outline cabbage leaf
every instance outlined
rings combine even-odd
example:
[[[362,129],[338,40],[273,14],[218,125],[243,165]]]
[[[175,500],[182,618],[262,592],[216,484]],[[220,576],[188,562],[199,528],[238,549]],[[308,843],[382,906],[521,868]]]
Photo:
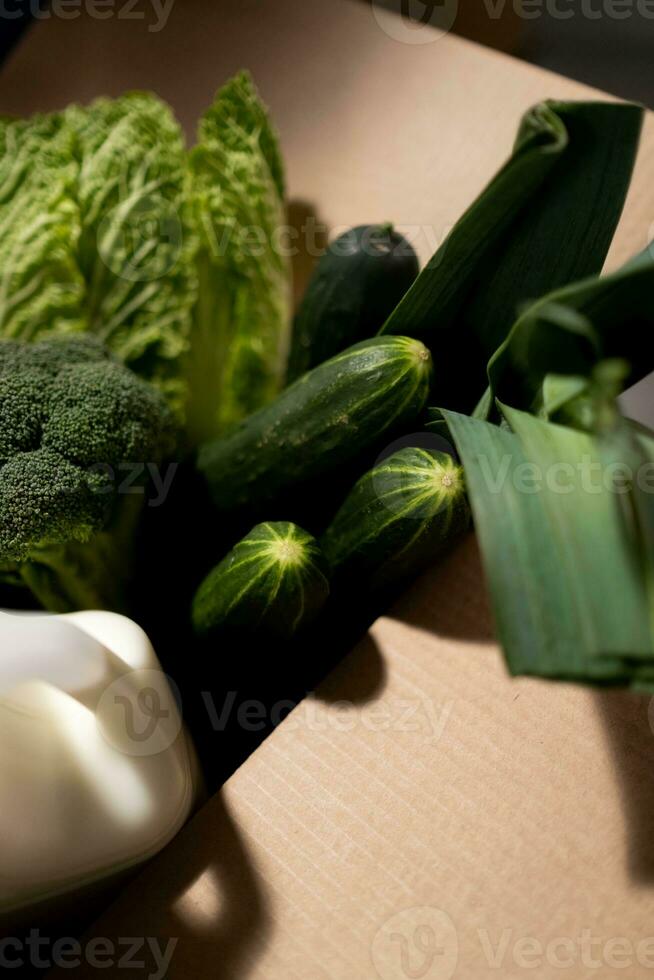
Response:
[[[290,275],[279,237],[285,219],[283,167],[277,139],[249,76],[242,72],[223,87],[199,124],[199,145],[187,151],[182,131],[170,108],[153,94],[137,92],[23,120],[0,120],[0,337],[31,340],[48,335],[88,331],[97,334],[129,367],[162,389],[180,420],[187,420],[187,446],[217,433],[274,397],[283,385],[290,326]]]
[[[76,189],[81,223],[78,258],[86,285],[85,310],[88,327],[134,370],[160,385],[176,408],[182,410],[186,395],[178,363],[188,347],[192,311],[198,293],[192,260],[195,244],[185,225],[186,156],[182,132],[169,107],[149,93],[131,93],[115,100],[99,99],[87,108],[73,106],[66,111],[67,123],[76,135],[79,169]]]
[[[289,263],[279,238],[285,221],[283,168],[276,138],[248,74],[240,73],[219,92],[216,100],[199,124],[199,143],[190,153],[191,193],[191,219],[199,241],[197,256],[199,298],[193,321],[187,374],[190,391],[188,426],[193,444],[210,439],[276,396],[284,382],[291,319]]]
[[[30,340],[42,335],[74,332],[85,328],[85,285],[78,260],[78,245],[81,231],[80,216],[75,197],[77,166],[74,155],[74,137],[61,114],[35,116],[30,121],[0,119],[0,337]]]

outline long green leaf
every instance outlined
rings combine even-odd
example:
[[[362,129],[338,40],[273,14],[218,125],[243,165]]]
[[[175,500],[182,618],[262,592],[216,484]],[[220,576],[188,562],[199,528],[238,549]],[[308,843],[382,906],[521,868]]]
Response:
[[[635,525],[642,552],[642,561],[649,612],[650,631],[654,636],[654,432],[646,436],[641,433],[635,438],[640,456],[639,475],[633,492],[634,498]]]
[[[28,120],[0,120],[0,337],[31,340],[47,334],[67,333],[85,329],[84,301],[85,285],[77,257],[77,249],[81,227],[75,192],[76,165],[74,136],[66,125],[62,114],[36,116]]]
[[[632,172],[642,121],[642,110],[636,105],[546,102],[536,106],[523,118],[513,155],[459,221],[382,328],[382,332],[418,336],[431,346],[437,363],[447,363],[447,376],[441,376],[441,403],[470,411],[484,391],[486,363],[508,334],[520,306],[546,292],[601,269],[621,213]]]
[[[194,244],[184,225],[186,166],[183,134],[169,107],[151,94],[134,92],[115,99],[99,99],[87,107],[72,106],[66,112],[66,123],[75,132],[80,165],[76,188],[82,230],[79,242],[79,262],[87,285],[85,303],[88,328],[99,335],[130,367],[159,384],[180,413],[187,393],[179,375],[179,358],[188,348],[192,308],[196,298],[196,283],[190,260]]]
[[[624,379],[625,385],[634,383],[654,369],[654,245],[650,245],[613,274],[599,278],[591,277],[557,290],[541,298],[525,310],[489,363],[488,374],[492,391],[501,401],[524,409],[540,409],[543,399],[542,387],[548,374],[588,376],[599,358],[622,358],[630,364],[632,370]]]
[[[273,398],[284,384],[291,321],[289,261],[278,238],[285,223],[284,177],[277,137],[248,73],[241,72],[224,86],[199,125],[199,143],[190,153],[190,217],[200,243],[196,259],[200,298],[194,313],[187,371],[189,388],[188,427],[193,445],[215,437]]]
[[[511,673],[602,682],[643,685],[654,665],[654,651],[647,584],[642,562],[642,537],[626,505],[633,495],[618,493],[609,464],[634,462],[629,447],[618,439],[608,449],[605,439],[537,419],[523,412],[503,407],[503,412],[513,431],[448,411],[443,413],[463,462],[499,635]],[[641,451],[653,461],[652,444],[642,440]]]

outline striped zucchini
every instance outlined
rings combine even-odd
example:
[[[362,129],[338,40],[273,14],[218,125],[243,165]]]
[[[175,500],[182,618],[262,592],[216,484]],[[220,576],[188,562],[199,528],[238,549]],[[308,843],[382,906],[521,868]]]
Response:
[[[261,523],[251,530],[209,574],[199,588],[193,601],[192,620],[196,633],[203,636],[229,631],[256,633],[288,639],[315,617],[327,600],[329,588],[325,561],[314,538],[293,523]]]
[[[279,395],[275,401],[256,412],[226,436],[202,446],[198,459],[198,467],[205,477],[216,507],[223,512],[245,507],[255,509],[317,478],[323,478],[372,447],[380,448],[389,433],[414,421],[424,408],[429,393],[432,371],[430,351],[418,340],[397,336],[388,336],[368,340],[352,347],[309,372]]]
[[[421,448],[405,448],[393,454],[363,476],[355,486],[321,540],[321,547],[330,565],[335,588],[353,585],[365,593],[389,586],[417,572],[428,565],[468,526],[470,514],[465,491],[463,470],[449,454]]]

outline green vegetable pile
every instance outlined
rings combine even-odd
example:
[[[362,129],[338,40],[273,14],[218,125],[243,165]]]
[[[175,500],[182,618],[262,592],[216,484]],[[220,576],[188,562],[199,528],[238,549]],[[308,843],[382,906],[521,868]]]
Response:
[[[137,617],[147,593],[164,637],[174,619],[176,642],[208,658],[272,637],[279,652],[309,649],[344,623],[362,630],[409,579],[444,554],[475,520],[501,642],[512,672],[652,689],[654,668],[654,497],[637,478],[654,460],[654,434],[621,415],[618,394],[653,368],[654,249],[647,249],[616,272],[600,275],[629,187],[643,117],[639,106],[601,103],[541,103],[524,116],[510,157],[421,272],[410,244],[389,224],[358,225],[332,243],[318,264],[292,325],[289,269],[278,239],[285,220],[283,167],[275,135],[248,76],[241,73],[223,88],[199,125],[197,145],[187,151],[175,118],[154,96],[138,93],[25,121],[0,121],[0,577],[24,585],[48,608],[124,607]],[[173,500],[149,523],[141,500],[119,494],[105,477],[127,460],[152,464],[180,462]],[[597,493],[575,477],[584,459],[600,470]],[[540,473],[542,486],[529,491],[519,482],[528,466]],[[559,493],[560,472],[573,473],[571,488]],[[248,247],[255,228],[259,247]]]
[[[187,152],[182,131],[167,105],[149,93],[135,93],[26,120],[0,120],[0,264],[0,337],[31,341],[45,337],[93,333],[127,365],[163,391],[183,426],[186,448],[216,434],[275,395],[283,383],[289,341],[289,281],[287,261],[270,240],[284,220],[284,179],[276,138],[248,75],[242,72],[223,88],[199,124],[197,144]],[[260,234],[256,249],[243,246],[254,226]]]

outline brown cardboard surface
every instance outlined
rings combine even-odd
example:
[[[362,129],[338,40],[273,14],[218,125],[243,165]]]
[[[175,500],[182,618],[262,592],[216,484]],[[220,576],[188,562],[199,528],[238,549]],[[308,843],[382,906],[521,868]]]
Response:
[[[444,565],[424,576],[322,685],[275,732],[93,928],[89,935],[118,944],[127,936],[147,937],[162,949],[176,939],[169,977],[340,979],[427,977],[431,980],[540,977],[646,977],[652,974],[654,891],[654,847],[650,827],[654,804],[654,740],[648,724],[647,703],[618,692],[606,693],[524,679],[508,680],[492,635],[474,537],[470,536]],[[156,969],[152,953],[141,953],[148,970]],[[104,975],[128,976],[122,968]]]
[[[606,693],[507,676],[492,631],[475,542],[471,536],[444,565],[423,577],[307,701],[296,710],[94,926],[89,935],[115,944],[104,962],[128,953],[128,936],[176,941],[169,977],[277,980],[450,979],[651,976],[654,965],[654,868],[654,744],[645,701],[616,692]],[[250,66],[281,130],[293,199],[332,227],[385,218],[419,229],[417,244],[424,259],[507,155],[520,113],[540,97],[590,97],[589,89],[448,36],[423,44],[404,44],[384,32],[368,7],[341,0],[284,0],[213,5],[178,1],[166,28],[155,35],[134,21],[80,19],[41,24],[7,67],[0,84],[0,110],[21,112],[136,86],[154,88],[173,104],[189,129],[218,83],[240,66]],[[648,117],[634,185],[608,263],[613,266],[649,241],[654,213],[654,126]],[[136,951],[138,977],[156,970],[151,945]],[[126,962],[103,970],[104,977],[131,975]],[[75,973],[96,976],[89,965]]]

